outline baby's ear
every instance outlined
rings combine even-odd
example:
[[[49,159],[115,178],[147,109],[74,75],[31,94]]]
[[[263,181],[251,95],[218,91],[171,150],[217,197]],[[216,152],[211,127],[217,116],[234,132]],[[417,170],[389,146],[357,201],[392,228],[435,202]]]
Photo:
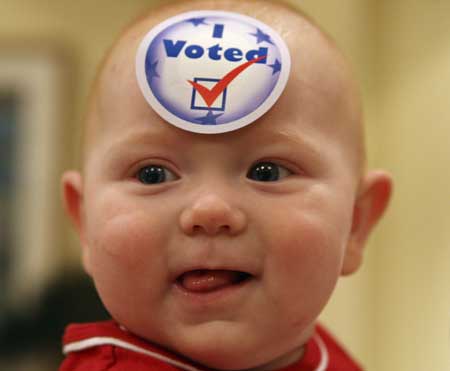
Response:
[[[81,174],[76,171],[66,171],[63,175],[61,180],[63,199],[66,212],[75,228],[78,234],[83,250],[83,263],[86,270],[89,271],[86,263],[87,247],[85,238],[84,219],[83,187],[83,182]]]
[[[388,173],[381,171],[371,171],[365,175],[361,182],[354,209],[351,233],[349,239],[341,273],[343,275],[348,275],[356,271],[361,264],[363,256],[364,245],[373,228],[382,216],[388,205],[391,196],[392,188],[392,179]]]

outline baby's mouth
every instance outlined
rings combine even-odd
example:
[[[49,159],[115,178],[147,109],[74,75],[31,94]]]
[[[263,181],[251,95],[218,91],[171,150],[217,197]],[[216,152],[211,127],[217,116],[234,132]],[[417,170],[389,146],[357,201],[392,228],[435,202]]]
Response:
[[[200,269],[186,272],[181,275],[177,278],[177,284],[181,286],[185,291],[196,293],[208,293],[226,288],[232,286],[239,285],[247,281],[252,277],[251,274],[245,272],[229,270],[216,270]]]

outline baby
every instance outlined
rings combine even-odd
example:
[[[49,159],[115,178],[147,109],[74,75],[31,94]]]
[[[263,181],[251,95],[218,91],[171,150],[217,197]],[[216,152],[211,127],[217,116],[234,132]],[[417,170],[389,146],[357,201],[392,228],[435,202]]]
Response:
[[[354,273],[361,264],[366,239],[388,204],[392,183],[386,172],[366,170],[361,106],[357,88],[347,64],[333,42],[308,18],[280,2],[241,0],[173,2],[150,12],[127,28],[105,58],[95,83],[86,120],[83,172],[67,171],[62,179],[66,209],[79,234],[83,253],[83,263],[113,321],[69,326],[64,337],[65,360],[60,370],[303,370],[361,370],[316,321],[333,292],[339,276]],[[177,102],[185,99],[187,108]]]

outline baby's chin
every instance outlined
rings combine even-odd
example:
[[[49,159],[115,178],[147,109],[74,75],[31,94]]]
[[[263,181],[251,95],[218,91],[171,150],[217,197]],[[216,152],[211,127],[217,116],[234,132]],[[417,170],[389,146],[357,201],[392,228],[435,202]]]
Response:
[[[124,324],[128,330],[143,338],[172,352],[190,360],[199,365],[218,370],[276,370],[295,362],[300,358],[304,345],[310,338],[314,330],[314,323],[306,320],[296,323],[287,323],[283,325],[276,321],[267,321],[263,323],[254,323],[250,320],[246,321],[238,318],[228,319],[212,319],[200,321],[178,322],[174,320],[165,321],[164,317],[154,316],[152,323],[129,323]]]
[[[300,358],[303,352],[303,343],[299,344],[296,342],[289,344],[282,344],[272,337],[267,341],[262,341],[256,336],[243,335],[236,337],[230,333],[222,332],[221,334],[212,337],[204,336],[197,338],[194,335],[184,339],[180,338],[171,346],[167,346],[177,353],[192,360],[194,362],[206,367],[219,370],[256,370],[260,371],[272,369],[273,370],[286,366],[294,362]]]
[[[239,346],[239,341],[235,341],[237,343],[227,347],[221,347],[213,342],[212,342],[206,347],[193,348],[192,346],[187,347],[190,349],[183,349],[177,352],[198,364],[212,369],[221,370],[240,370],[265,369],[260,367],[271,361],[264,358],[267,357],[261,357],[255,349],[247,350]]]
[[[279,355],[272,354],[270,348],[263,351],[261,348],[251,348],[247,349],[240,346],[238,339],[232,347],[222,348],[214,344],[210,344],[207,348],[203,348],[196,350],[191,349],[179,353],[187,357],[196,363],[209,368],[219,370],[235,371],[240,370],[253,371],[276,370],[285,367],[297,361],[303,355],[303,346],[300,346],[287,352],[287,353]]]

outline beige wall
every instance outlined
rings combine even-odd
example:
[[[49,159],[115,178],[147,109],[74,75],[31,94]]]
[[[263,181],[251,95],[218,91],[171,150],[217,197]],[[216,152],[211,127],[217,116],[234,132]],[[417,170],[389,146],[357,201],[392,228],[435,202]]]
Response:
[[[370,371],[406,370],[411,371],[450,370],[449,352],[450,310],[450,182],[450,112],[448,100],[450,93],[450,23],[447,17],[450,12],[450,1],[398,0],[290,0],[295,4],[299,4],[332,34],[353,63],[356,74],[361,82],[366,112],[370,165],[386,167],[393,172],[396,184],[394,201],[386,219],[380,225],[370,242],[364,267],[356,276],[343,279],[322,318]],[[72,73],[73,117],[62,123],[67,129],[66,139],[72,143],[64,157],[65,166],[77,164],[78,148],[79,123],[89,84],[94,75],[98,61],[121,27],[153,1],[145,0],[114,1],[108,0],[89,1],[49,0],[0,0],[0,40],[41,40],[62,45],[68,54]],[[67,232],[69,241],[65,261],[78,265],[78,248],[73,233]]]
[[[379,42],[380,50],[378,81],[380,122],[384,129],[383,150],[380,154],[380,161],[387,164],[395,175],[396,191],[392,209],[382,233],[377,237],[376,288],[377,309],[376,324],[378,329],[376,343],[377,352],[386,356],[378,358],[377,370],[450,370],[450,103],[450,1],[399,0],[391,1],[385,0],[380,6]]]

